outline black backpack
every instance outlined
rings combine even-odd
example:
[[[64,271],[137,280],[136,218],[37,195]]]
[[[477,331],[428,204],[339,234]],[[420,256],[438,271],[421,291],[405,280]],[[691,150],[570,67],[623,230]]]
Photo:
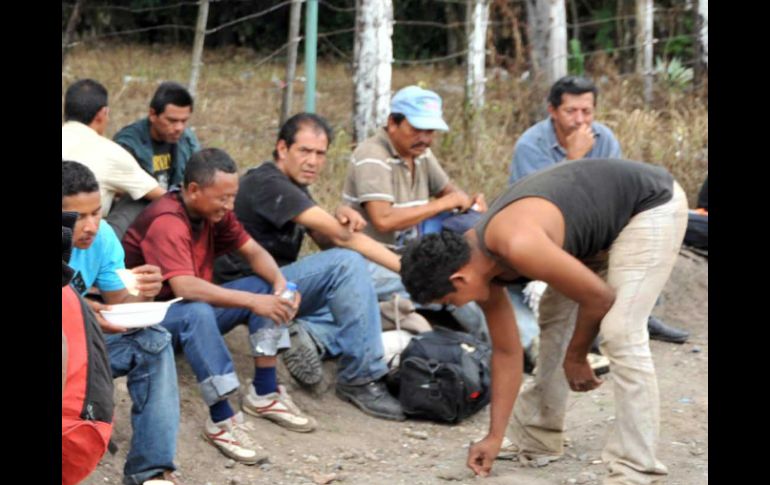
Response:
[[[423,333],[413,337],[400,356],[400,365],[394,376],[399,389],[398,394],[404,412],[407,416],[456,423],[478,411],[489,403],[491,378],[490,367],[491,350],[489,346],[469,334],[437,327],[434,331]]]

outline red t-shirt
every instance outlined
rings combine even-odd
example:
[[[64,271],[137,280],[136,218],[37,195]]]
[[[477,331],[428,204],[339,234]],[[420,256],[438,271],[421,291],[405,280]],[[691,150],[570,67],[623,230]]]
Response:
[[[221,221],[213,225],[205,219],[193,224],[190,219],[181,200],[181,193],[175,190],[167,193],[147,207],[137,218],[128,229],[122,241],[126,256],[126,267],[130,268],[143,264],[152,264],[160,267],[164,279],[163,288],[156,299],[167,300],[174,296],[168,281],[172,277],[183,275],[192,275],[210,282],[213,280],[214,261],[216,257],[242,247],[250,238],[233,212],[229,211]]]

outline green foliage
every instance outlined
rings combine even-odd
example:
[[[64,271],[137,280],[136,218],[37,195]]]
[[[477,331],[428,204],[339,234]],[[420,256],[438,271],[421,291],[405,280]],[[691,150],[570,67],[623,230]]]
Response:
[[[569,42],[568,70],[570,74],[582,76],[585,70],[585,57],[581,49],[581,44],[579,40],[572,38]]]
[[[682,35],[667,39],[663,51],[663,55],[668,58],[671,57],[677,57],[681,58],[686,57],[688,58],[694,56],[694,40],[692,36],[686,35]]]
[[[661,57],[657,57],[655,69],[656,74],[669,88],[683,90],[691,84],[693,79],[693,69],[684,67],[680,59],[676,56],[666,63]]]
[[[614,14],[611,5],[604,5],[600,8],[593,11],[591,20],[594,21],[601,22],[595,36],[594,41],[596,48],[604,50],[609,54],[613,53],[615,49],[615,44],[613,40],[615,33],[615,23],[611,19]]]

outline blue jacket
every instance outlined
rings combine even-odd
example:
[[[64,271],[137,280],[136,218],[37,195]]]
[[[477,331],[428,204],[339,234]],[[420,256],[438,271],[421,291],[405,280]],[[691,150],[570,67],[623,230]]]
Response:
[[[115,134],[114,140],[133,154],[142,168],[154,177],[153,162],[153,152],[149,118],[146,117],[124,127]],[[190,129],[186,127],[179,141],[175,144],[173,156],[174,164],[173,172],[170,174],[168,186],[181,185],[184,175],[186,164],[192,154],[201,148],[198,139]]]

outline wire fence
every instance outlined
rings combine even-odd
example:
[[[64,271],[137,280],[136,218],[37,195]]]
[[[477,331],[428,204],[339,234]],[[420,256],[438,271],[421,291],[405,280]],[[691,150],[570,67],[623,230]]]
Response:
[[[175,23],[164,24],[118,31],[91,34],[62,46],[66,49],[80,44],[94,42],[104,39],[172,29],[194,32],[195,26]],[[109,11],[120,11],[138,15],[188,7],[198,7],[200,2],[196,1],[181,1],[172,4],[139,8],[114,5],[93,5],[85,4],[83,8]],[[243,23],[254,20],[282,9],[288,9],[294,0],[286,0],[263,9],[206,29],[204,35],[210,35]],[[329,38],[355,32],[355,26],[326,32],[317,33],[319,41],[338,57],[348,62],[352,61],[352,53],[341,47]],[[464,30],[467,23],[460,21],[443,23],[431,20],[407,19],[394,19],[392,27],[421,27],[448,30],[456,29]],[[550,57],[547,61],[566,56],[568,60],[583,58],[600,53],[611,54],[639,49],[644,45],[634,42],[629,44],[608,47]],[[416,65],[441,63],[467,55],[468,49],[446,53],[446,55],[415,59],[404,59],[394,58],[393,63],[399,65]],[[588,19],[565,23],[568,29],[599,26],[620,21],[636,20],[636,15],[615,15],[597,19]],[[319,0],[318,4],[331,12],[354,13],[356,8],[353,0]],[[653,38],[653,46],[676,40],[687,40],[696,45],[699,35],[695,33],[675,35]],[[670,8],[656,8],[653,13],[656,24],[663,24],[662,19],[673,14],[679,15],[685,13],[680,6]],[[258,66],[270,61],[287,49],[291,42],[287,42],[254,63]],[[466,5],[466,0],[431,0],[438,4]],[[489,20],[486,24],[490,27],[512,24],[510,20]],[[253,2],[253,0],[209,0],[212,3]],[[695,65],[699,60],[693,58],[681,60],[683,65]],[[496,57],[512,59],[512,56],[495,51]],[[74,3],[62,3],[63,8],[72,10]],[[509,4],[522,4],[525,0],[511,0]],[[525,19],[519,19],[519,24],[526,25]]]

